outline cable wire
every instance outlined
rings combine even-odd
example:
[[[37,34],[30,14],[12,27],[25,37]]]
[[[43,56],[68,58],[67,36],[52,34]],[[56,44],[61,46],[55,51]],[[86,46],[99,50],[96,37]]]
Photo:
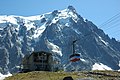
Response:
[[[120,13],[119,13],[115,15],[100,25],[99,24],[100,27],[98,28],[101,28],[106,25],[115,20],[118,18],[120,18]]]

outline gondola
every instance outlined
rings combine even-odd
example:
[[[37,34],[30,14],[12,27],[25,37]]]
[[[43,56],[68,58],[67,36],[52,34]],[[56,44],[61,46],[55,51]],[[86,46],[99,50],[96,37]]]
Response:
[[[75,42],[78,40],[74,40],[72,45],[73,49],[73,53],[72,56],[71,54],[69,58],[71,62],[75,62],[80,60],[80,54],[75,53]]]
[[[80,54],[73,54],[71,55],[70,56],[70,60],[71,62],[75,62],[80,60]]]

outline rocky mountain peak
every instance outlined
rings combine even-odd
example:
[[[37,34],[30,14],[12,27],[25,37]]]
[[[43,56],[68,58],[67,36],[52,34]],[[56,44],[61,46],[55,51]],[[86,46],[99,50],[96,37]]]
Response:
[[[75,13],[76,11],[74,7],[70,5],[68,6],[68,10],[69,10]]]
[[[5,72],[8,70],[11,72],[15,72],[18,70],[16,66],[19,66],[23,57],[27,54],[29,54],[33,51],[45,51],[50,52],[56,56],[54,57],[61,60],[61,64],[65,70],[69,71],[71,70],[75,70],[77,64],[77,70],[91,70],[95,63],[96,64],[103,64],[109,67],[114,70],[118,70],[120,68],[119,64],[120,58],[120,42],[118,42],[114,39],[110,39],[108,35],[105,34],[103,30],[100,29],[90,21],[86,20],[86,21],[77,13],[74,7],[70,6],[68,6],[68,8],[64,10],[55,10],[52,12],[40,15],[27,17],[19,16],[0,16],[0,67],[0,72]],[[81,60],[76,63],[71,63],[69,59],[69,57],[72,53],[72,41],[77,39],[77,41],[75,45],[75,53],[79,53],[80,55]],[[11,25],[7,26],[7,25],[6,21],[11,23]]]

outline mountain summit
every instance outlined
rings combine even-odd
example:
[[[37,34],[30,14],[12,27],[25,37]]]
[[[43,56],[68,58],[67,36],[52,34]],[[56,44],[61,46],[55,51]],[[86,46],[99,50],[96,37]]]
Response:
[[[116,42],[115,38],[110,39],[108,35],[105,34],[103,30],[100,29],[90,21],[86,20],[83,19],[76,11],[74,7],[70,6],[66,9],[62,10],[55,10],[52,12],[47,13],[40,15],[27,17],[10,15],[11,16],[0,16],[0,72],[3,73],[12,72],[16,72],[21,62],[21,60],[25,55],[29,54],[34,51],[45,51],[53,53],[54,57],[60,59],[62,67],[66,70],[68,71],[75,70],[75,69],[77,65],[77,70],[92,70],[96,64],[106,66],[113,70],[119,70],[120,68],[120,42]],[[75,53],[76,53],[80,54],[81,60],[76,63],[72,63],[69,61],[69,57],[72,53],[72,43],[74,40],[78,40],[77,41],[75,45]],[[105,69],[107,68],[102,68]]]

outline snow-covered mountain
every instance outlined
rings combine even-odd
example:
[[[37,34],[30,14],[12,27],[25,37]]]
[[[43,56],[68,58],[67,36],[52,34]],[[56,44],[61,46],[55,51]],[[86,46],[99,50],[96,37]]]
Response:
[[[120,68],[120,42],[116,41],[115,38],[110,39],[108,35],[107,35],[100,29],[90,21],[86,20],[80,16],[72,6],[68,6],[68,8],[64,10],[55,10],[52,12],[40,15],[27,17],[10,15],[11,16],[4,15],[0,16],[0,71],[1,73],[5,73],[9,71],[12,72],[16,72],[18,67],[19,67],[21,60],[24,56],[24,55],[29,54],[33,51],[45,51],[53,53],[56,56],[61,59],[61,63],[65,69],[72,70],[77,67],[77,70],[90,70],[97,64],[103,64],[109,67],[114,70],[119,70]],[[75,52],[80,54],[81,56],[81,60],[76,63],[70,63],[69,61],[69,57],[72,53],[72,41],[75,41],[73,40],[77,40],[75,48],[76,50]]]

